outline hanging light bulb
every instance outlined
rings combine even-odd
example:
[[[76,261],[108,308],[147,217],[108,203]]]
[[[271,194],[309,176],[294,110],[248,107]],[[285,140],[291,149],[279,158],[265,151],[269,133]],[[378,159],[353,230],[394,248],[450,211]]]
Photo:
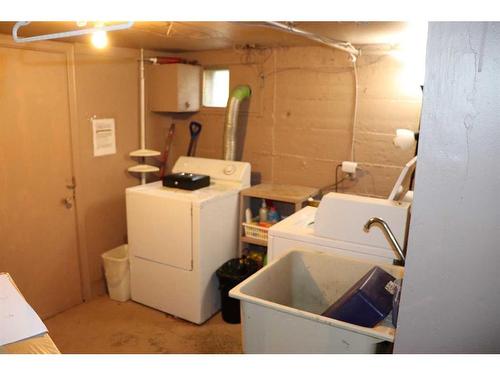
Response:
[[[94,46],[99,49],[105,48],[108,44],[108,40],[106,31],[100,30],[99,30],[92,33],[91,41]],[[101,22],[96,22],[94,27],[98,28],[102,27],[105,25]]]
[[[104,31],[97,31],[92,33],[92,35],[91,39],[92,43],[96,48],[101,49],[106,47],[108,43],[107,33]]]
[[[108,43],[107,33],[104,31],[97,31],[93,33],[91,39],[92,43],[96,48],[101,49],[106,47]]]

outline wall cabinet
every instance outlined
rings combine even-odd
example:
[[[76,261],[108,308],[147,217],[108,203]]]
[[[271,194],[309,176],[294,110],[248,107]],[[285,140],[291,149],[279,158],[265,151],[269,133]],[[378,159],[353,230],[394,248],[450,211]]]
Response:
[[[201,88],[201,74],[202,70],[201,66],[186,64],[159,64],[150,66],[149,75],[147,84],[149,97],[149,110],[157,112],[194,112],[200,110]]]

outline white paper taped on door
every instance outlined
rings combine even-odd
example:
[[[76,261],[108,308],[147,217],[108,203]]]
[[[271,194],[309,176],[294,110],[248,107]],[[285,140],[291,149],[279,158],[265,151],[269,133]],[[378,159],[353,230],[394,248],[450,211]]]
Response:
[[[94,156],[102,156],[107,155],[116,154],[115,120],[111,118],[109,119],[92,119],[93,133],[93,138]]]

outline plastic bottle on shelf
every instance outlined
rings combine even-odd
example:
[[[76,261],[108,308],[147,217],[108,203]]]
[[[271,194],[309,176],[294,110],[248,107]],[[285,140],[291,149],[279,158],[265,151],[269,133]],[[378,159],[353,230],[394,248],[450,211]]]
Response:
[[[268,221],[272,223],[276,223],[278,222],[280,218],[279,214],[274,206],[273,206],[269,209],[268,216]]]
[[[245,213],[245,222],[250,224],[251,222],[252,224],[252,213],[250,208],[246,208]]]
[[[267,220],[268,215],[268,211],[265,199],[262,199],[262,202],[261,207],[259,210],[259,221],[262,222],[266,222]]]

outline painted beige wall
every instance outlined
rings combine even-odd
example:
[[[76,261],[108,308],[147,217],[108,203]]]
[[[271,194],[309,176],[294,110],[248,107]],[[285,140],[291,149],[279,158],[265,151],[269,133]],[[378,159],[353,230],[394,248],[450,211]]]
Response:
[[[190,60],[197,60],[206,67],[229,67],[231,72],[231,87],[245,83],[250,84],[253,93],[246,114],[240,115],[240,123],[246,124],[242,159],[251,162],[255,181],[298,184],[322,188],[334,183],[335,166],[344,160],[350,160],[354,101],[354,82],[352,65],[346,53],[324,47],[291,47],[247,52],[239,51],[214,51],[183,54]],[[409,92],[401,80],[405,65],[384,51],[364,51],[358,61],[359,95],[354,154],[361,170],[358,179],[344,183],[345,191],[358,194],[386,197],[405,163],[414,155],[414,149],[403,151],[393,146],[392,139],[395,129],[400,127],[414,130],[418,128],[421,100],[421,91],[416,82]],[[189,140],[188,123],[193,120],[201,122],[204,126],[198,145],[197,156],[219,158],[222,154],[222,140],[225,109],[203,108],[200,112],[192,115],[174,115],[174,121],[178,124],[174,145],[174,158],[186,152]]]
[[[139,51],[130,49],[108,49],[101,52],[89,46],[77,44],[75,48],[75,71],[79,142],[78,148],[80,156],[80,178],[77,189],[78,208],[83,219],[84,228],[81,236],[88,260],[88,269],[93,296],[104,293],[102,265],[100,255],[105,251],[126,242],[126,226],[124,192],[125,188],[137,184],[137,179],[128,174],[125,169],[134,163],[128,156],[129,152],[137,148],[139,143],[138,112],[139,95],[138,90],[138,65]],[[116,137],[117,153],[113,155],[93,157],[92,125],[90,119],[94,116],[101,118],[114,118],[116,125]]]
[[[129,157],[130,152],[139,148],[139,64],[140,50],[124,48],[110,48],[100,51],[88,45],[75,43],[75,72],[79,138],[79,145],[81,178],[78,204],[83,216],[84,228],[82,232],[82,241],[86,251],[91,289],[91,296],[105,294],[105,284],[101,256],[103,252],[127,242],[125,188],[139,184],[139,179],[127,172],[127,168],[138,163]],[[117,154],[113,155],[93,157],[92,128],[90,120],[94,116],[101,118],[115,118]],[[147,113],[147,146],[151,144],[152,139],[163,140],[164,130],[170,122],[166,114]],[[158,54],[146,50],[145,56]]]
[[[71,106],[71,115],[67,127],[71,131],[73,172],[76,178],[76,200],[78,239],[83,295],[88,298],[105,292],[105,287],[100,256],[105,251],[126,242],[126,225],[124,191],[126,187],[137,184],[138,180],[127,173],[126,168],[135,163],[128,156],[129,152],[137,148],[139,144],[138,110],[139,104],[138,60],[139,50],[116,48],[99,51],[84,45],[55,42],[38,43],[42,49],[67,51],[67,58],[58,62],[65,70],[68,65],[68,80],[66,88]],[[94,115],[99,118],[111,117],[116,119],[117,154],[111,156],[93,157],[92,132],[90,118]],[[7,37],[1,37],[7,48],[19,48]],[[46,108],[50,108],[52,98],[40,96],[39,101],[47,101]]]
[[[79,138],[80,169],[81,173],[78,200],[79,207],[83,221],[83,229],[81,235],[81,242],[87,258],[92,297],[105,293],[105,282],[102,265],[101,253],[127,242],[125,188],[139,184],[139,180],[127,172],[127,168],[138,163],[129,157],[130,152],[139,148],[140,141],[139,116],[139,50],[123,48],[110,48],[100,51],[90,46],[82,44],[75,44],[75,72]],[[90,120],[93,116],[100,118],[115,118],[117,154],[113,155],[93,157],[92,128]],[[161,146],[164,133],[170,122],[168,115],[147,112],[147,146],[151,149],[152,140],[158,140]],[[145,50],[145,56],[158,54]]]

